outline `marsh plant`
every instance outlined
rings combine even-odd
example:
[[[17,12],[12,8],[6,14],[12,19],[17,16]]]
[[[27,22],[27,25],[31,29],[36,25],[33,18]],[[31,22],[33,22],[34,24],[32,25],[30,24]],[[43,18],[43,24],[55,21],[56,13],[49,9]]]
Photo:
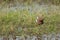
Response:
[[[2,12],[0,12],[0,34],[1,36],[6,35],[6,36],[13,35],[13,34],[16,35],[36,35],[49,34],[55,32],[53,33],[58,33],[60,30],[59,31],[60,21],[60,14],[58,13],[44,14],[46,13],[31,13],[27,10],[22,10],[24,11],[15,11],[17,12],[11,11],[6,13]],[[40,25],[39,26],[36,22],[36,17],[41,14],[42,14],[44,18],[44,24]]]

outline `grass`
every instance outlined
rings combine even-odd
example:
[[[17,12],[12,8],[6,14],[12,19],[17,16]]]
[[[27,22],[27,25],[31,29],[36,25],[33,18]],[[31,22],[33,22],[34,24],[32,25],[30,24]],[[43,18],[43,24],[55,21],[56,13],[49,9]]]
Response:
[[[57,33],[60,31],[60,14],[58,13],[54,13],[52,12],[48,14],[49,13],[43,13],[45,12],[37,13],[39,12],[35,13],[31,13],[27,10],[19,11],[21,10],[15,12],[13,11],[7,12],[3,13],[5,12],[0,12],[0,35],[10,35],[10,34],[14,35],[12,34],[17,35],[40,35],[44,34]],[[42,14],[44,18],[44,24],[42,25],[38,25],[36,22],[36,17],[41,14]]]

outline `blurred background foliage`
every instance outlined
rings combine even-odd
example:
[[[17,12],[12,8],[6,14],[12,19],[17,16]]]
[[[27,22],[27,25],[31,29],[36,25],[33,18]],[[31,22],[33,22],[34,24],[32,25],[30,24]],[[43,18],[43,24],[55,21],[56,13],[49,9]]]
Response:
[[[33,2],[40,4],[49,4],[60,5],[60,0],[0,0],[0,3],[6,2],[7,3],[17,3],[17,2],[21,4],[23,3],[30,4],[35,3]]]

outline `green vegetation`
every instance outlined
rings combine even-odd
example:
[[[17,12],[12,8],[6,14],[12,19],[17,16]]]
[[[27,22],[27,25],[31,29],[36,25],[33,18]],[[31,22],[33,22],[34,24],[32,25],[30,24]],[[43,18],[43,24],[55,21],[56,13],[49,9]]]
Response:
[[[27,4],[31,4],[35,2],[39,4],[44,3],[45,4],[49,4],[60,5],[60,0],[0,0],[0,3],[5,2],[8,4],[9,3],[17,3],[15,2]]]
[[[43,35],[43,34],[60,33],[60,10],[58,6],[60,6],[60,0],[0,0],[0,36],[5,36],[5,38],[8,38],[8,36],[12,35],[13,38],[16,38],[16,36],[27,36],[27,35],[30,35],[31,36],[35,35],[35,36],[38,36],[41,37],[41,35]],[[45,19],[43,21],[45,22],[42,25],[39,25],[36,23],[36,20],[38,15],[41,15],[42,14],[43,16],[42,17]],[[20,8],[19,8],[21,6],[22,10],[20,10]],[[31,11],[29,7],[31,6]],[[42,4],[42,6],[38,4]],[[41,6],[41,10],[40,10],[40,6]],[[47,4],[47,6],[44,5]],[[26,5],[27,7],[25,7]],[[38,6],[39,8],[37,8]],[[57,7],[56,9],[55,7]],[[36,8],[35,10],[34,8]],[[31,12],[32,10],[33,12]],[[45,8],[45,7],[47,7]],[[12,8],[10,9],[10,8]],[[37,10],[37,9],[39,9]],[[36,5],[36,6],[35,5]],[[16,8],[15,8],[16,7]],[[24,7],[25,7],[25,8]],[[44,8],[43,8],[44,7]],[[5,10],[6,10],[6,11]],[[30,10],[30,11],[29,10]],[[45,11],[46,10],[46,11]],[[4,38],[3,39],[4,39]]]
[[[6,13],[2,12],[0,12],[0,35],[7,35],[7,36],[11,34],[11,35],[15,34],[13,35],[39,35],[44,34],[57,33],[60,31],[59,26],[60,28],[60,13],[52,13],[54,12],[50,13],[51,14],[40,12],[42,13],[31,13],[27,10],[22,10],[24,11],[15,11],[17,12],[11,11]],[[38,25],[36,22],[36,17],[41,14],[42,14],[43,14],[44,20],[44,24],[42,25]]]

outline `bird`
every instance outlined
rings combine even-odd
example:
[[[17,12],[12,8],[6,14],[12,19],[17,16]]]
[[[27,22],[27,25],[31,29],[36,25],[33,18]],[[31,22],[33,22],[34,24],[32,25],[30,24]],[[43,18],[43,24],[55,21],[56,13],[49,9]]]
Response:
[[[44,20],[43,15],[38,15],[36,19],[36,23],[39,25],[43,24],[44,22]]]

